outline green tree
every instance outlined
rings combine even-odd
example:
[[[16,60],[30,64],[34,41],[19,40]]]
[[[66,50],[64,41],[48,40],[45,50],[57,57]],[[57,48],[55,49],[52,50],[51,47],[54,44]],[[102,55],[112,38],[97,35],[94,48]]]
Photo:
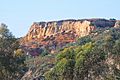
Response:
[[[56,58],[57,58],[56,66],[54,67],[52,71],[50,71],[47,73],[46,74],[46,80],[72,80],[73,78],[73,74],[74,70],[75,60],[74,61],[75,56],[74,51],[72,47],[68,47],[70,48],[66,48],[58,54]]]
[[[22,58],[14,57],[14,51],[18,49],[19,45],[19,44],[18,40],[14,37],[5,24],[1,24],[0,27],[0,80],[15,80],[20,77],[19,75],[21,71],[20,67],[19,65],[23,64],[24,59]]]

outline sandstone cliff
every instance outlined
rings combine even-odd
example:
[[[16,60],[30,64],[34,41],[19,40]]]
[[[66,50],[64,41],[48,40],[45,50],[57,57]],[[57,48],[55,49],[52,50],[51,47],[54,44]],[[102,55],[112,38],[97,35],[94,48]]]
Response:
[[[67,32],[71,31],[76,33],[76,35],[80,36],[84,36],[90,33],[90,31],[94,30],[96,28],[94,26],[90,26],[89,27],[90,23],[89,21],[80,22],[82,21],[75,21],[70,20],[66,21],[61,21],[55,22],[51,22],[45,23],[47,22],[33,23],[33,24],[30,29],[26,37],[27,40],[32,40],[34,38],[41,39],[46,37],[49,36],[59,34],[57,33]]]
[[[54,21],[48,22],[34,22],[31,27],[29,31],[26,36],[22,39],[21,44],[24,45],[28,46],[29,45],[31,47],[32,46],[32,48],[42,46],[52,47],[49,49],[52,50],[56,48],[57,46],[60,47],[61,47],[67,44],[67,43],[74,42],[75,42],[76,38],[85,36],[89,34],[98,27],[102,28],[109,27],[113,27],[115,24],[115,20],[98,19],[86,19],[76,20],[71,19],[67,20]],[[34,45],[33,44],[31,45],[30,43],[33,43],[34,42],[38,43]]]

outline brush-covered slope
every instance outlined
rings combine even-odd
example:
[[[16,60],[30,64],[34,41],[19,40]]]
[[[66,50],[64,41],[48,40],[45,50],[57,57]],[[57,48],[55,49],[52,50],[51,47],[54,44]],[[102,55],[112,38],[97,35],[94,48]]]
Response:
[[[26,61],[26,63],[29,67],[29,69],[27,73],[25,74],[21,80],[30,80],[34,79],[47,80],[119,80],[120,78],[120,53],[120,36],[119,21],[117,21],[117,22],[111,25],[107,26],[103,26],[103,25],[101,22],[101,26],[95,26],[95,24],[89,25],[95,27],[95,30],[92,31],[87,35],[83,37],[79,36],[78,37],[75,41],[76,42],[67,43],[67,45],[66,45],[56,52],[55,53],[57,54],[50,54],[43,56],[39,55],[41,56],[32,57]],[[90,21],[96,21],[96,19],[92,20],[87,20]],[[61,42],[65,39],[61,40],[59,41]],[[114,22],[115,21],[109,20],[112,22]],[[118,27],[114,27],[114,25],[116,26]],[[63,36],[62,34],[63,38],[66,38]],[[50,39],[46,40],[49,41]],[[71,35],[70,33],[69,37]],[[58,36],[57,36],[55,37],[60,37]]]
[[[85,37],[80,38],[77,42],[68,47],[65,48],[61,51],[59,53],[56,57],[56,62],[54,67],[50,70],[44,74],[46,79],[47,80],[120,80],[120,29],[118,28],[112,28],[103,30],[98,30],[94,32],[92,32],[94,33]]]

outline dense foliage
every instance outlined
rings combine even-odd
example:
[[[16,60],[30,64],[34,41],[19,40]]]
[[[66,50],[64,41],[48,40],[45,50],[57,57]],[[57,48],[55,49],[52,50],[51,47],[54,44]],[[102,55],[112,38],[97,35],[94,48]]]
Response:
[[[21,50],[17,50],[19,47],[19,43],[17,39],[11,34],[12,33],[8,31],[10,30],[6,28],[8,27],[4,24],[1,24],[0,29],[0,80],[15,80],[20,79],[20,78],[23,74],[25,70],[24,60],[24,56],[19,54],[22,54]]]
[[[99,29],[91,33],[92,34],[85,37],[78,39],[78,41],[73,45],[68,47],[68,46],[61,51],[59,53],[56,58],[56,63],[54,67],[49,71],[45,73],[45,76],[46,80],[120,80],[120,29],[118,28],[108,28],[104,29]]]

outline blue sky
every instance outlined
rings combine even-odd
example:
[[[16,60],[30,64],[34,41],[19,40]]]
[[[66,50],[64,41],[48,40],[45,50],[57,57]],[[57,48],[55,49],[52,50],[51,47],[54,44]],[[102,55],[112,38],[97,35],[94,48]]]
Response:
[[[111,18],[120,19],[120,9],[119,11],[120,5],[120,0],[0,0],[0,22],[2,22],[8,25],[8,27],[13,34],[17,37],[25,36],[30,27],[33,22],[48,21],[56,20],[67,19],[75,19],[92,18],[104,18],[108,19]]]

